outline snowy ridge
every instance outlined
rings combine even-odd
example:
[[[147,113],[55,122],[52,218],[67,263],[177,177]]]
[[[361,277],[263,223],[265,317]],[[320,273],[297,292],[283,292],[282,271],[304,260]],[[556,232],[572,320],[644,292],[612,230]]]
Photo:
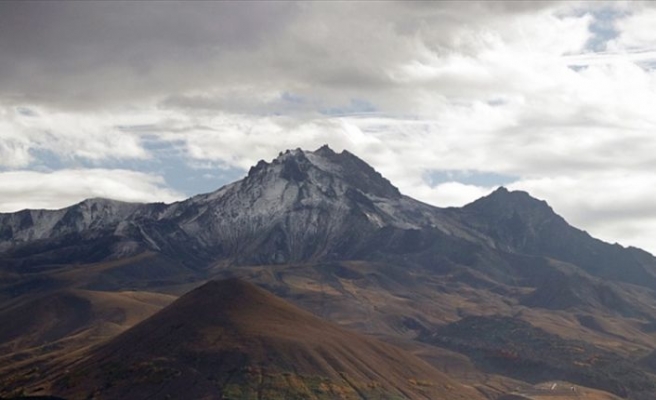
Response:
[[[24,210],[14,213],[0,214],[0,251],[7,249],[15,245],[33,241],[49,239],[72,233],[81,232],[94,229],[100,230],[112,227],[122,220],[128,219],[140,208],[145,205],[137,203],[131,203],[99,198],[85,200],[67,208],[56,210]]]
[[[325,145],[316,151],[288,150],[269,163],[261,161],[250,170],[246,178],[212,193],[195,197],[185,202],[174,204],[163,215],[167,218],[173,218],[186,235],[196,238],[205,246],[217,248],[228,254],[254,254],[254,259],[246,262],[279,263],[326,257],[340,257],[345,252],[354,251],[355,244],[365,236],[387,226],[404,230],[412,229],[435,228],[447,233],[465,237],[472,236],[441,210],[401,195],[398,189],[367,164],[349,152],[335,153]]]
[[[225,186],[216,191],[171,204],[135,204],[103,199],[90,199],[65,209],[53,211],[36,210],[0,215],[0,252],[36,240],[54,239],[69,234],[113,235],[130,244],[119,246],[123,257],[128,248],[136,252],[145,248],[165,252],[183,251],[204,252],[211,257],[252,257],[238,262],[261,263],[280,263],[327,257],[339,257],[356,249],[357,244],[381,228],[412,229],[437,228],[445,233],[466,237],[471,234],[442,210],[404,196],[385,178],[363,161],[347,151],[336,153],[326,145],[315,151],[288,150],[270,162],[259,161],[242,180]]]

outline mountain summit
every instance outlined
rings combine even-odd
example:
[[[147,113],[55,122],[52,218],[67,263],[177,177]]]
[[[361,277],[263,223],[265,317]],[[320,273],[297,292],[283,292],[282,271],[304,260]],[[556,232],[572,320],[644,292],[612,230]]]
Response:
[[[367,195],[383,198],[397,199],[401,197],[400,191],[379,173],[366,163],[346,150],[340,153],[335,153],[329,146],[325,145],[313,152],[300,150],[288,150],[280,155],[270,163],[261,161],[249,171],[248,178],[253,179],[272,173],[276,174],[286,181],[300,184],[305,183],[322,189],[325,194],[334,196],[339,194],[344,189],[352,189],[357,190]]]
[[[249,171],[247,177],[210,194],[197,196],[187,201],[172,205],[160,217],[172,221],[183,230],[185,235],[195,237],[203,248],[210,246],[223,257],[237,256],[236,263],[277,264],[326,258],[333,259],[353,256],[361,247],[365,238],[384,227],[394,227],[404,229],[416,229],[436,223],[435,208],[402,195],[397,188],[362,160],[348,152],[336,153],[326,145],[315,151],[288,150],[269,163],[261,161]]]
[[[577,265],[589,273],[603,278],[621,281],[642,286],[656,287],[656,275],[653,267],[654,259],[642,251],[630,248],[626,249],[618,245],[610,245],[592,237],[586,232],[571,226],[544,201],[533,198],[528,193],[521,191],[510,191],[502,187],[491,194],[465,206],[459,211],[467,225],[493,239],[497,247],[509,252],[546,257]]]

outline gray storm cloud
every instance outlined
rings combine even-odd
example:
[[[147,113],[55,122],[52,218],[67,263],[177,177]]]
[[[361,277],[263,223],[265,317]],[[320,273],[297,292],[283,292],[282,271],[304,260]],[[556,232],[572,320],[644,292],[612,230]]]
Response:
[[[471,3],[466,6],[454,3],[398,2],[374,3],[216,2],[19,2],[0,2],[0,93],[5,101],[43,103],[56,107],[86,108],[120,101],[161,97],[174,93],[228,86],[264,85],[296,87],[302,91],[324,91],[316,94],[340,99],[359,90],[371,93],[399,86],[389,77],[390,70],[416,56],[417,47],[426,47],[438,52],[464,46],[453,35],[463,24],[504,18],[509,14],[534,12],[553,6],[553,2],[523,3],[509,2]]]
[[[222,60],[235,53],[247,53],[262,46],[285,27],[298,11],[296,4],[271,2],[198,2],[193,4],[177,2],[49,2],[1,2],[0,7],[0,80],[3,97],[24,102],[45,102],[53,106],[87,107],[89,102],[119,101],[130,98],[166,94],[173,90],[182,90],[199,87],[222,74],[211,72]]]

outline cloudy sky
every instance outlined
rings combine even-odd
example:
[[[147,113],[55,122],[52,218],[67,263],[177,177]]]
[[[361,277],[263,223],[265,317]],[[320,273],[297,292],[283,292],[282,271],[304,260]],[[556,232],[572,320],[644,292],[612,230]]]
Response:
[[[97,195],[129,201],[172,201],[212,190],[237,179],[260,159],[270,160],[286,148],[315,149],[325,143],[337,150],[348,149],[374,166],[406,194],[439,206],[463,205],[501,185],[526,191],[546,201],[570,222],[607,241],[642,247],[656,254],[656,31],[656,4],[635,2],[300,2],[0,2],[0,212],[28,208],[59,208]]]

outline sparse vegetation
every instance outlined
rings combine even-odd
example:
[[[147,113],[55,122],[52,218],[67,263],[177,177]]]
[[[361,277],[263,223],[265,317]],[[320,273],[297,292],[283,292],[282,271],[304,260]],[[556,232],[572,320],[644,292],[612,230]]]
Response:
[[[534,327],[526,322],[508,317],[467,317],[423,338],[427,342],[453,349],[466,354],[485,371],[503,374],[534,383],[550,380],[565,380],[586,386],[599,388],[625,397],[634,392],[649,392],[656,389],[656,380],[634,363],[615,354],[581,341],[567,340]]]

